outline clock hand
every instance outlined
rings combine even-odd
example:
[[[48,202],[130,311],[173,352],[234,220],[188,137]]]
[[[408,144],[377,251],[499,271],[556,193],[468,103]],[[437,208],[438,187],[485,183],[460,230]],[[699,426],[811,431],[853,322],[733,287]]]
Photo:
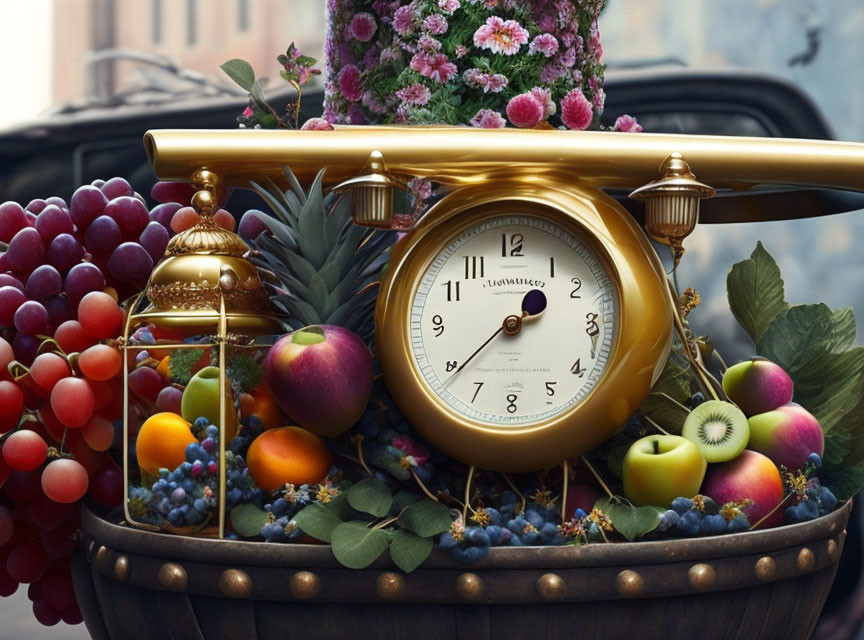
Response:
[[[546,307],[547,301],[545,295],[542,291],[534,289],[527,292],[523,298],[521,306],[522,310],[522,315],[510,315],[506,317],[499,328],[468,357],[453,373],[444,383],[444,387],[481,351],[502,331],[508,335],[516,335],[521,331],[523,320],[533,316],[539,315]]]

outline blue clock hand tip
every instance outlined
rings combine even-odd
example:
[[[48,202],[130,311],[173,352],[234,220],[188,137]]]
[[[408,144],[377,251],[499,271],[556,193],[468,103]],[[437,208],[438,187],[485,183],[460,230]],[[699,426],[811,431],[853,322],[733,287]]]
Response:
[[[541,291],[537,289],[533,289],[528,291],[523,298],[521,306],[522,311],[529,316],[533,316],[542,312],[547,307],[547,300],[545,294]]]

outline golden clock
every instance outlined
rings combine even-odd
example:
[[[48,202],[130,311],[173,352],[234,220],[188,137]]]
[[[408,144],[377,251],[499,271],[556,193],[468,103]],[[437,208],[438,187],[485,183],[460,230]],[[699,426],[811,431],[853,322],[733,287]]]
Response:
[[[794,196],[779,199],[787,205],[768,207],[755,185],[791,185],[864,191],[862,146],[837,142],[696,136],[424,127],[350,127],[329,131],[150,131],[144,146],[160,179],[187,180],[201,168],[214,172],[226,186],[246,186],[265,177],[284,184],[284,165],[305,182],[325,167],[327,183],[349,189],[357,223],[387,228],[393,215],[392,188],[410,177],[426,177],[450,190],[393,249],[376,308],[377,351],[388,387],[403,413],[432,443],[461,461],[491,470],[526,471],[551,465],[592,448],[613,434],[643,401],[668,352],[673,326],[690,343],[685,328],[677,316],[658,258],[635,219],[601,189],[636,189],[655,177],[662,163],[667,175],[633,194],[646,201],[646,229],[653,238],[669,242],[679,260],[682,241],[698,218],[694,200],[714,193],[689,173],[688,163],[710,186],[746,194],[736,198],[735,214],[718,202],[702,215],[712,221],[789,218]],[[698,353],[691,353],[699,377]]]

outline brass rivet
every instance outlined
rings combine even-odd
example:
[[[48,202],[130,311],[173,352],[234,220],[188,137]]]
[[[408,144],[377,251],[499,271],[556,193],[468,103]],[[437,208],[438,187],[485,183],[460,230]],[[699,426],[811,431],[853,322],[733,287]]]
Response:
[[[716,577],[714,569],[711,565],[700,563],[692,566],[688,572],[688,579],[691,586],[695,589],[699,590],[706,589],[713,585]]]
[[[768,556],[764,556],[757,561],[754,568],[754,574],[757,579],[761,581],[767,581],[772,579],[776,572],[776,564],[773,558]]]
[[[107,568],[110,558],[111,552],[105,545],[100,546],[96,552],[95,559],[95,563],[98,569],[104,570]]]
[[[292,595],[296,598],[304,600],[314,599],[320,591],[321,587],[321,579],[315,574],[308,571],[297,571],[291,578],[289,584],[289,588]]]
[[[828,554],[829,559],[833,560],[837,552],[838,548],[837,542],[833,539],[828,541],[826,548],[827,556]]]
[[[114,570],[115,577],[119,582],[124,583],[128,580],[130,569],[130,565],[128,557],[124,555],[119,555],[115,561]]]
[[[251,578],[245,571],[234,569],[229,569],[222,572],[219,582],[220,591],[226,596],[236,598],[248,598],[252,593],[253,586]]]
[[[616,587],[619,594],[624,597],[634,597],[642,594],[644,587],[644,583],[642,577],[636,571],[628,570],[623,570],[618,575],[616,581]]]
[[[456,588],[457,592],[462,599],[468,601],[476,601],[481,597],[485,589],[484,581],[477,575],[473,573],[467,572],[458,576],[456,583]]]
[[[552,573],[546,573],[537,580],[536,586],[537,590],[542,597],[547,600],[552,600],[559,599],[565,596],[567,592],[567,588],[566,584],[562,578],[556,574]]]
[[[181,565],[171,562],[167,562],[161,566],[158,572],[158,580],[161,586],[166,590],[182,592],[188,588],[188,576],[185,570]]]
[[[402,595],[405,589],[405,581],[403,577],[396,573],[392,572],[385,572],[378,576],[375,587],[377,595],[383,600],[391,601],[398,600]]]
[[[809,548],[805,547],[799,551],[797,558],[797,566],[800,571],[804,572],[811,571],[815,565],[815,556]]]

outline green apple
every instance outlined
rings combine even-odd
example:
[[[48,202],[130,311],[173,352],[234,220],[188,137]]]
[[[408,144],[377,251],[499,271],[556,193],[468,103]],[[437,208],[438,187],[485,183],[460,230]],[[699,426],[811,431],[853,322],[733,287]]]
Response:
[[[626,498],[636,506],[652,505],[667,508],[675,497],[692,497],[698,493],[706,472],[707,462],[695,444],[683,437],[672,435],[652,435],[639,439],[631,445],[623,461],[623,485]]]
[[[181,414],[187,422],[194,423],[197,418],[202,417],[206,418],[211,424],[218,425],[220,408],[219,397],[219,368],[215,366],[209,366],[201,369],[191,378],[183,393],[181,404]],[[225,434],[228,441],[234,437],[237,429],[237,417],[233,401],[230,396],[230,389],[227,389]]]

